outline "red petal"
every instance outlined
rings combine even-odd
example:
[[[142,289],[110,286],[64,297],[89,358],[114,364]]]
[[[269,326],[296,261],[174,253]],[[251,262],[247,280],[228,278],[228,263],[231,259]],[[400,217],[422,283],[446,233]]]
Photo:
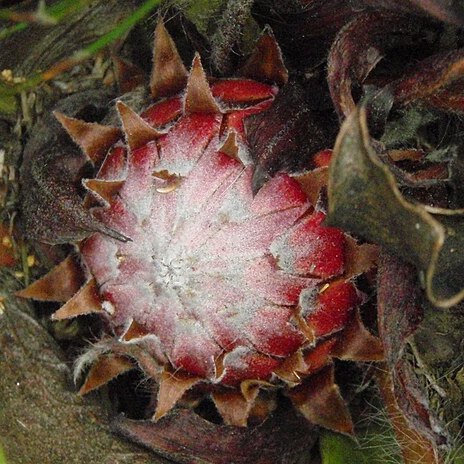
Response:
[[[171,122],[179,116],[181,115],[183,106],[182,99],[180,98],[169,98],[171,99],[164,100],[151,106],[141,114],[142,118],[149,124],[155,127],[163,126]]]
[[[283,173],[279,173],[263,185],[254,198],[252,205],[252,212],[258,216],[291,208],[304,207],[309,207],[308,200],[299,183],[287,174]]]
[[[250,339],[257,350],[263,353],[274,356],[287,356],[296,351],[304,342],[305,338],[290,322],[294,312],[293,308],[288,308],[276,306],[270,306],[255,311],[251,320],[247,328]]]
[[[184,176],[188,174],[196,163],[213,137],[219,134],[221,119],[220,115],[215,114],[195,113],[186,116],[181,119],[168,134],[158,139],[161,149],[160,158],[162,159],[156,169],[162,170],[166,170],[170,173]]]
[[[286,271],[291,273],[316,276],[326,278],[341,274],[344,267],[344,257],[345,239],[342,230],[331,227],[325,227],[321,225],[326,216],[323,212],[317,211],[298,222],[290,231],[286,233],[272,245],[271,250],[278,260],[279,266]]]
[[[274,97],[278,91],[276,87],[258,82],[253,80],[243,79],[222,79],[215,82],[211,85],[211,90],[214,96],[227,103],[251,103]]]
[[[308,369],[303,374],[310,374],[315,372],[326,365],[331,361],[331,351],[337,341],[337,338],[332,338],[321,343],[314,348],[303,354],[303,357]]]
[[[240,136],[244,137],[245,131],[243,121],[246,117],[259,113],[269,108],[272,104],[272,100],[266,100],[264,101],[244,110],[234,111],[225,115],[227,123],[226,127],[230,130],[230,129],[234,129]]]
[[[361,301],[355,286],[351,282],[337,281],[330,284],[321,292],[316,296],[316,307],[315,311],[310,313],[306,319],[308,324],[314,329],[317,337],[329,334],[342,329],[349,320],[352,309]]]
[[[224,373],[220,380],[223,385],[238,386],[242,381],[250,379],[261,380],[268,380],[271,376],[273,371],[280,365],[282,361],[246,348],[241,347],[229,353],[225,356],[223,361]]]

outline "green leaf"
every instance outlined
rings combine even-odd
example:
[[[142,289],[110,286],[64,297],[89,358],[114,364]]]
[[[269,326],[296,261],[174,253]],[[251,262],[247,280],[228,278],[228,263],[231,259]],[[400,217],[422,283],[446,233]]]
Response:
[[[417,138],[417,134],[420,128],[437,120],[438,116],[427,109],[413,107],[404,110],[400,118],[394,121],[388,121],[386,125],[384,133],[381,140],[388,147],[402,146],[407,142],[415,141]]]
[[[6,460],[1,443],[0,446],[0,464],[6,464]]]
[[[328,225],[340,227],[381,245],[391,252],[414,264],[422,272],[428,298],[436,306],[448,308],[460,302],[464,297],[464,219],[463,210],[448,210],[429,207],[407,201],[400,192],[393,175],[380,160],[371,145],[367,126],[365,109],[361,108],[353,111],[343,124],[336,142],[333,159],[330,170],[328,188],[329,204]]]
[[[222,10],[226,7],[226,0],[179,0],[176,2],[183,13],[197,28],[203,35],[208,36],[213,32],[214,26],[212,19],[216,18],[216,20],[220,18]]]
[[[320,441],[320,451],[323,464],[388,464],[401,463],[401,459],[393,452],[386,455],[387,451],[391,449],[395,445],[393,436],[389,437],[373,428],[362,439],[363,445],[359,445],[354,440],[349,437],[324,430],[321,434]],[[391,442],[387,444],[387,440]]]
[[[17,101],[16,97],[9,95],[5,95],[0,98],[0,114],[7,115],[11,115],[15,113],[17,109]],[[1,460],[0,463],[1,464]]]

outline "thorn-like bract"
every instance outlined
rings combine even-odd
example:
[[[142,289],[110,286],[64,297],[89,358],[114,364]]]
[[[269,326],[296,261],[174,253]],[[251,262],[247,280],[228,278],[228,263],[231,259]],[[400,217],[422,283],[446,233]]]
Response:
[[[138,339],[150,333],[147,331],[139,324],[134,320],[133,319],[127,329],[121,337],[121,341],[128,342],[134,339]]]
[[[380,339],[369,332],[362,320],[358,309],[356,309],[354,316],[345,328],[332,352],[333,356],[343,360],[358,361],[380,361],[384,360],[384,356],[383,347]]]
[[[193,61],[191,70],[188,79],[184,107],[186,113],[220,113],[221,111],[213,96],[205,73],[201,61],[199,54],[196,54]]]
[[[91,279],[69,300],[57,311],[52,316],[52,320],[57,320],[70,319],[82,315],[100,312],[103,311],[96,284],[95,279]]]
[[[239,153],[239,149],[237,141],[237,135],[236,131],[232,130],[228,134],[226,139],[223,145],[219,149],[219,151],[240,162],[241,162],[238,153]]]
[[[168,413],[188,390],[201,381],[202,379],[184,374],[180,372],[174,373],[176,374],[166,371],[162,373],[159,383],[159,389],[157,405],[155,414],[153,418],[154,422],[158,420]]]
[[[182,91],[186,84],[188,74],[175,45],[171,37],[165,27],[163,21],[160,20],[157,25],[155,32],[153,64],[150,82],[150,87],[152,98],[159,98],[172,96]]]
[[[75,256],[68,256],[66,259],[52,269],[44,276],[40,279],[34,282],[26,288],[16,293],[17,297],[28,298],[40,301],[50,301],[63,302],[72,298],[81,287],[84,282],[85,277],[81,267],[77,262]]]
[[[122,94],[127,93],[132,91],[139,86],[145,83],[146,76],[143,70],[137,66],[132,63],[125,60],[117,56],[113,56],[112,58],[119,89]]]
[[[239,72],[239,75],[261,81],[269,81],[281,86],[288,82],[288,72],[284,64],[280,48],[277,43],[270,29],[266,29],[257,43],[253,52]]]
[[[113,196],[117,194],[123,185],[125,181],[110,181],[98,179],[84,179],[82,182],[83,184],[88,190],[108,203],[110,202]]]
[[[122,101],[118,101],[116,105],[118,110],[125,134],[128,146],[132,151],[158,138],[161,134],[147,123],[140,116],[124,103]]]
[[[84,395],[104,385],[118,376],[134,368],[135,367],[132,361],[123,356],[115,355],[103,355],[91,368],[85,382],[79,390],[79,395]]]
[[[247,398],[244,397],[241,391],[213,392],[212,398],[218,411],[226,424],[243,427],[247,426],[247,423],[251,408],[259,392],[259,387],[254,387]]]
[[[304,383],[291,390],[288,395],[297,409],[311,422],[334,431],[350,435],[354,434],[353,425],[348,408],[340,393],[338,386],[334,383],[334,369],[333,365],[329,365],[321,370],[317,373],[307,378]]]
[[[69,117],[55,110],[54,115],[76,144],[80,146],[83,151],[94,164],[98,164],[102,161],[108,150],[121,136],[121,132],[119,128],[92,123]]]

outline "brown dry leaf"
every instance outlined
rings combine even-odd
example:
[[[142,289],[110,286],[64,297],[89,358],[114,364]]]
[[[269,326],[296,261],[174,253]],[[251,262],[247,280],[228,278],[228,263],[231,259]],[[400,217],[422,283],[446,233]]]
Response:
[[[455,110],[464,110],[464,99],[462,93],[462,82],[464,78],[464,50],[460,49],[440,54],[434,55],[420,62],[415,64],[413,70],[405,76],[390,84],[394,95],[395,101],[404,105],[416,100],[420,100],[427,104]]]
[[[220,425],[207,421],[193,411],[182,408],[175,409],[157,422],[131,420],[121,416],[113,422],[113,430],[127,438],[159,453],[165,453],[178,463],[185,464],[200,462],[207,464],[250,464],[275,464],[277,455],[281,462],[288,463],[302,462],[307,464],[311,458],[310,451],[317,437],[313,426],[302,416],[294,413],[287,403],[286,407],[278,408],[271,417],[259,425],[245,428]]]
[[[356,105],[352,93],[352,88],[360,85],[383,57],[384,49],[405,36],[417,31],[422,21],[416,19],[413,21],[407,17],[383,11],[359,14],[340,31],[332,45],[328,59],[328,80],[330,92],[335,108],[340,117],[345,117],[355,110]]]
[[[419,12],[428,14],[442,21],[461,26],[464,24],[464,8],[462,4],[459,0],[449,0],[445,2],[442,0],[363,0],[364,3],[371,6],[390,9],[396,11],[400,10],[401,11],[415,13]]]
[[[464,255],[458,251],[464,247],[464,216],[462,210],[449,210],[427,207],[423,205],[410,203],[400,193],[394,177],[385,165],[381,162],[371,146],[364,109],[360,108],[352,112],[343,125],[337,140],[329,175],[329,212],[327,221],[328,225],[342,228],[380,245],[415,265],[425,276],[425,284],[427,295],[432,302],[439,307],[448,308],[456,304],[464,298]]]
[[[13,266],[16,262],[16,259],[14,255],[13,248],[13,242],[8,227],[0,223],[0,267],[4,266],[9,267]]]
[[[442,464],[439,456],[431,441],[417,431],[415,427],[411,425],[398,404],[392,379],[387,366],[377,371],[376,377],[383,399],[386,408],[393,426],[395,433],[400,444],[405,464]]]
[[[329,365],[321,370],[317,373],[309,377],[300,385],[289,391],[288,395],[292,401],[296,409],[311,422],[337,432],[351,435],[354,433],[353,426],[348,408],[340,393],[339,389],[334,380],[334,365]]]

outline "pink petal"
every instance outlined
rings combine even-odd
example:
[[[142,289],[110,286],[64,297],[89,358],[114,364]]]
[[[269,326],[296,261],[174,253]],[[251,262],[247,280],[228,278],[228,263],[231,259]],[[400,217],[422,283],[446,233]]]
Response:
[[[280,267],[287,272],[303,275],[311,275],[326,278],[342,274],[344,267],[345,238],[342,231],[332,227],[325,227],[321,225],[326,215],[321,211],[317,211],[312,214],[308,215],[272,244],[271,251],[276,258]]]
[[[280,306],[267,306],[254,312],[253,316],[247,329],[250,339],[257,350],[263,353],[274,356],[287,356],[296,351],[305,342],[305,336],[292,325],[290,321],[294,314],[294,309]]]
[[[222,349],[218,345],[205,330],[200,322],[193,319],[185,318],[177,320],[174,346],[169,356],[174,367],[181,368],[193,375],[213,378],[215,370],[215,359],[222,353]]]
[[[242,381],[250,379],[261,380],[269,380],[274,370],[280,365],[282,361],[244,347],[239,347],[225,356],[223,362],[224,368],[224,372],[220,379],[221,383],[225,385],[238,386]]]
[[[157,167],[158,170],[165,170],[172,174],[185,176],[189,173],[213,138],[219,134],[221,120],[221,116],[216,114],[196,113],[182,117],[170,131],[164,136],[158,139],[161,149],[160,157],[161,159]]]
[[[315,295],[315,307],[311,310],[306,318],[307,323],[313,328],[317,337],[321,336],[325,336],[342,329],[346,324],[351,316],[352,310],[360,303],[361,299],[354,284],[350,282],[337,281],[332,283],[323,291]]]
[[[285,273],[278,268],[272,256],[268,255],[250,261],[243,270],[243,279],[239,279],[240,286],[250,292],[278,305],[295,305],[298,303],[300,294],[303,289],[314,288],[320,280],[316,279],[296,276]]]
[[[116,145],[110,149],[98,173],[97,178],[105,180],[117,180],[125,178],[127,174],[126,151],[125,147],[122,145]]]

